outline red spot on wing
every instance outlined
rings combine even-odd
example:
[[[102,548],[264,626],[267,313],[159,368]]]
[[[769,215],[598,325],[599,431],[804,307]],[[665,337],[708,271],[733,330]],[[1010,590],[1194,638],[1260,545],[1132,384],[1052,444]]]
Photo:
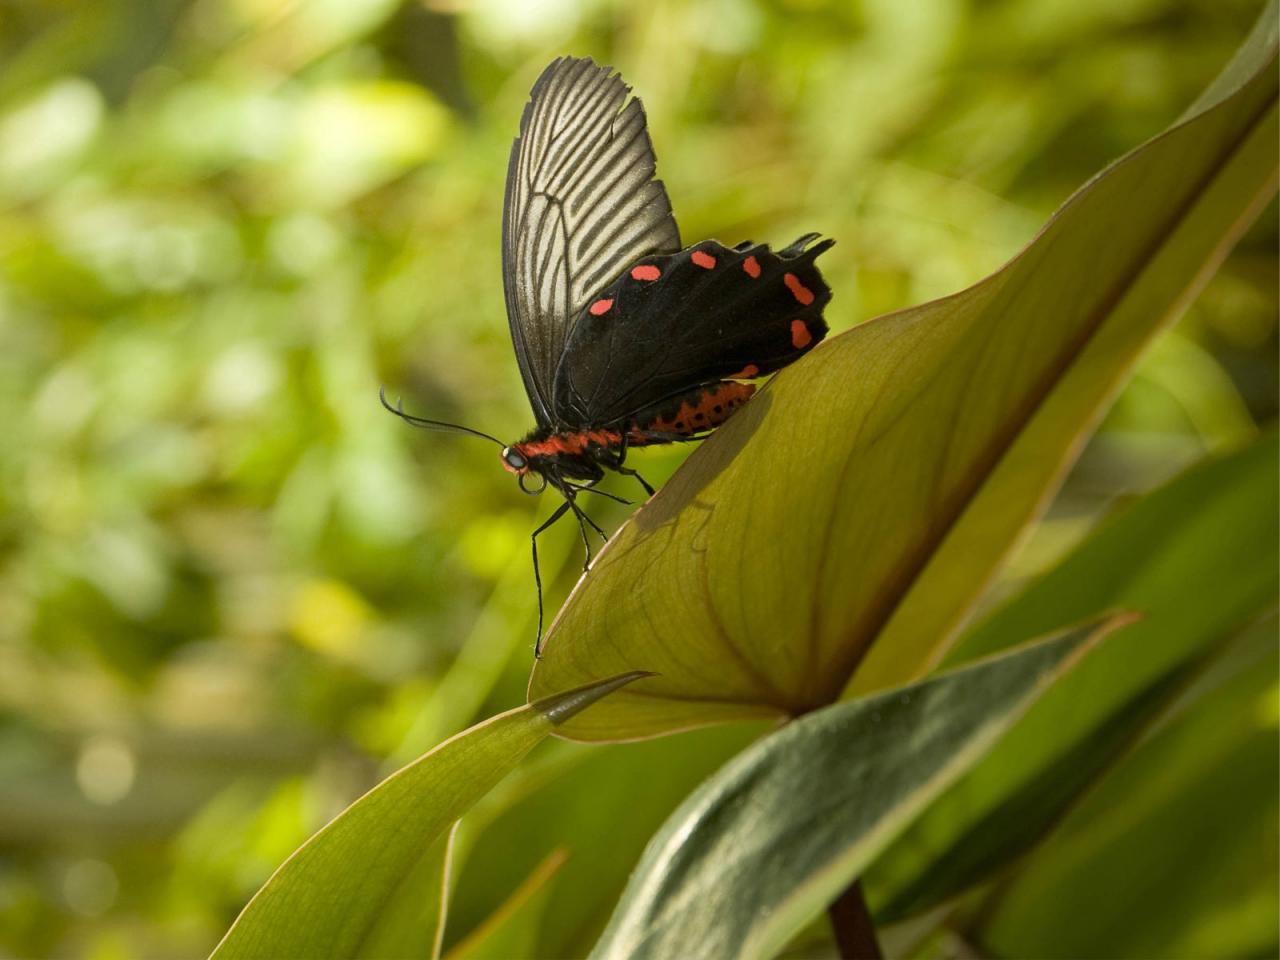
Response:
[[[744,368],[736,373],[728,375],[728,379],[750,379],[756,377],[759,373],[759,367],[754,364],[747,364]]]
[[[803,320],[796,319],[791,322],[790,328],[792,345],[797,349],[802,349],[809,345],[813,339],[812,335]]]
[[[606,313],[614,306],[614,299],[601,299],[591,304],[588,311],[594,316],[600,316]]]
[[[712,269],[716,264],[716,258],[700,250],[692,252],[691,258],[693,263],[702,268],[707,269]]]
[[[747,256],[743,262],[743,270],[753,279],[759,278],[761,272],[761,268],[755,256]]]
[[[784,282],[795,298],[801,305],[808,306],[814,301],[814,296],[813,292],[803,285],[799,279],[795,274],[789,272],[784,275]]]
[[[636,280],[645,281],[653,281],[659,279],[661,272],[657,266],[651,265],[640,265],[633,268],[630,273],[631,277]]]

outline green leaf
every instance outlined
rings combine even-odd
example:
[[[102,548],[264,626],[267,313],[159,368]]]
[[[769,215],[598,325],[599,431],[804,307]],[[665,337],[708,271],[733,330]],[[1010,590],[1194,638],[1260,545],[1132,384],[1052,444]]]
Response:
[[[1275,619],[1271,618],[1236,645],[1237,659],[1217,682],[1105,780],[1016,874],[979,907],[977,928],[966,936],[987,957],[1276,957],[1280,924],[1280,819],[1278,731],[1280,692]]]
[[[647,842],[688,794],[722,765],[766,731],[762,724],[715,727],[633,744],[611,746],[558,743],[541,752],[538,761],[526,764],[468,813],[459,831],[457,884],[451,902],[447,944],[485,923],[511,890],[500,878],[527,876],[556,849],[563,849],[569,857],[558,873],[533,955],[547,957],[583,956],[599,936]]]
[[[372,960],[390,957],[411,957],[434,958],[439,956],[448,910],[451,862],[457,823],[451,828],[438,835],[384,902],[375,920],[361,941],[357,955]]]
[[[403,910],[400,887],[416,876],[420,861],[449,827],[559,724],[620,687],[646,675],[631,672],[504,713],[455,736],[388,778],[345,810],[291,856],[251,900],[212,955],[220,959],[246,957],[350,957],[364,953],[378,941],[377,927],[389,911]]]
[[[687,800],[650,843],[593,957],[769,957],[834,898],[920,810],[977,759],[1111,624],[1082,629],[907,688],[826,708],[802,717],[741,754]]]
[[[529,688],[532,697],[637,666],[663,675],[641,693],[624,693],[561,732],[583,739],[633,738],[729,719],[799,714],[836,699],[905,682],[934,667],[1021,531],[1042,509],[1099,416],[1155,333],[1178,316],[1274,191],[1277,161],[1275,41],[1265,37],[1247,48],[1194,113],[1108,168],[1074,195],[1027,248],[997,273],[956,295],[860,325],[783,371],[689,459],[675,477],[618,532],[558,616]]]
[[[553,884],[566,858],[564,850],[555,850],[548,856],[493,915],[447,955],[446,960],[507,960],[534,955],[541,923],[549,902]]]
[[[1274,605],[1280,566],[1275,531],[1280,522],[1275,493],[1280,467],[1280,442],[1271,434],[1234,455],[1197,465],[1096,531],[1058,566],[988,618],[958,644],[948,659],[958,662],[1006,649],[1025,636],[1041,635],[1109,609],[1135,610],[1143,619],[1125,630],[1124,642],[1109,643],[1056,686],[982,762],[925,813],[876,864],[865,879],[876,918],[889,921],[926,910],[963,891],[1038,842],[1200,671],[1208,657],[1243,626]]]

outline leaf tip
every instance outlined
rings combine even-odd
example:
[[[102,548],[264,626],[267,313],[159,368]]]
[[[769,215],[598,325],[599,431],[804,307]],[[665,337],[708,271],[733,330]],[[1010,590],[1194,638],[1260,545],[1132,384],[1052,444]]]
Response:
[[[532,706],[546,717],[555,725],[561,724],[609,694],[637,680],[659,675],[651,671],[632,671],[561,693],[552,695],[535,701]]]

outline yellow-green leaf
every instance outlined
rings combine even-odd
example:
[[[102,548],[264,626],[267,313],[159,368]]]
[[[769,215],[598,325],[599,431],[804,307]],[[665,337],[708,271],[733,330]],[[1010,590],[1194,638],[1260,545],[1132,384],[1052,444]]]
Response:
[[[615,690],[645,675],[631,672],[506,712],[455,736],[396,773],[358,800],[295,852],[254,896],[215,950],[217,960],[233,958],[346,958],[366,953],[379,940],[378,925],[388,912],[402,909],[399,893],[439,837],[559,724]]]
[[[959,294],[869,322],[833,339],[778,376],[695,453],[663,490],[622,528],[565,604],[530,683],[532,697],[628,669],[654,670],[662,675],[641,692],[623,693],[561,732],[582,739],[634,738],[728,719],[794,715],[843,697],[904,682],[934,667],[1018,536],[1050,497],[1081,444],[1153,335],[1178,315],[1276,188],[1275,4],[1237,60],[1179,123],[1118,161],[1078,191],[1025,250],[995,274]]]

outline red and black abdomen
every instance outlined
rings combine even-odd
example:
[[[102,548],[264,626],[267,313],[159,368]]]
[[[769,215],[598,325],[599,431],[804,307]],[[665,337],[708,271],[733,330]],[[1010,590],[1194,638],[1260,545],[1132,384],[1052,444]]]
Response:
[[[692,390],[638,413],[628,428],[628,444],[637,446],[668,442],[664,437],[690,437],[717,427],[750,398],[756,388],[753,384],[728,381],[722,381]]]

